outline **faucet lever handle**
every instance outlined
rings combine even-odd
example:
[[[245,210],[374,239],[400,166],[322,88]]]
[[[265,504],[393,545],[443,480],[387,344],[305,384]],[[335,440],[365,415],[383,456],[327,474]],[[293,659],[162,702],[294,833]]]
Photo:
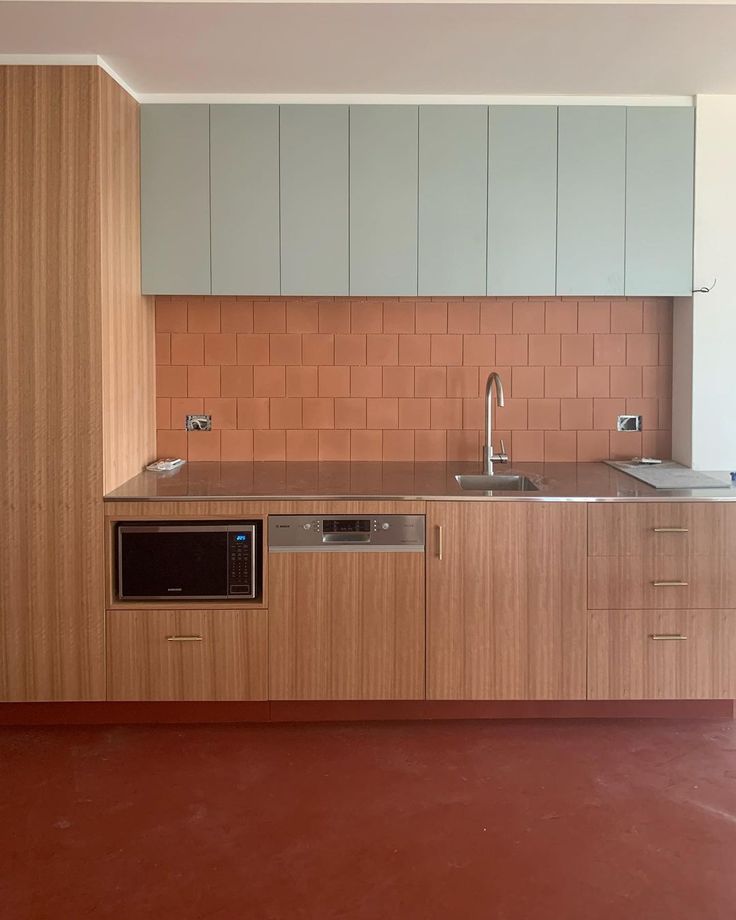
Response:
[[[506,452],[505,445],[503,439],[501,439],[500,442],[500,453],[502,457],[507,457]]]

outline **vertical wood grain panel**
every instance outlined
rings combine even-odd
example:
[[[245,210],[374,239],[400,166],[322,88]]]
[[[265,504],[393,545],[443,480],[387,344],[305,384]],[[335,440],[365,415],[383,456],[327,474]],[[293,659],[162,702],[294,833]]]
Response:
[[[103,475],[100,274],[98,87],[96,67],[0,67],[0,282],[2,293],[0,345],[0,398],[7,426],[0,441],[0,505],[4,509],[0,536],[0,697],[7,700],[93,699],[104,698],[102,512]]]

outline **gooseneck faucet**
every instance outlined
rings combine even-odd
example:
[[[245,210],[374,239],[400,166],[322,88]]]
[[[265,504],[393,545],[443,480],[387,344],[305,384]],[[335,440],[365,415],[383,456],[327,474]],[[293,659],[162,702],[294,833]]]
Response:
[[[500,443],[500,453],[494,453],[492,442],[492,428],[493,424],[492,413],[492,393],[494,382],[496,387],[496,403],[498,407],[505,407],[503,384],[499,375],[496,371],[490,373],[487,379],[485,393],[485,437],[483,449],[483,472],[488,475],[493,475],[493,462],[504,463],[508,461],[503,439]]]

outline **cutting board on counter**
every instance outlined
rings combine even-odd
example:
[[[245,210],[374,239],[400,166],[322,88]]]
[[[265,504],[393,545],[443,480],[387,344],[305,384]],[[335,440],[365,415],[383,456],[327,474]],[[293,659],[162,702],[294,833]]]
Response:
[[[728,488],[728,483],[720,481],[706,474],[693,470],[673,461],[664,461],[659,464],[642,464],[629,461],[618,461],[606,460],[608,465],[637,479],[657,489],[674,490],[679,489],[714,488]]]

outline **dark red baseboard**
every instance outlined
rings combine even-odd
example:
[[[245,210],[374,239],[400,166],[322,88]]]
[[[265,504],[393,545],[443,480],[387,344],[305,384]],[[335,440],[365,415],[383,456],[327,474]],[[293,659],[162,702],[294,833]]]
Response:
[[[177,702],[109,702],[105,701],[0,703],[0,725],[130,724],[364,721],[389,720],[556,719],[609,719],[638,718],[727,720],[736,717],[736,703],[732,700],[669,700],[665,701],[328,701],[212,702],[191,701]]]

